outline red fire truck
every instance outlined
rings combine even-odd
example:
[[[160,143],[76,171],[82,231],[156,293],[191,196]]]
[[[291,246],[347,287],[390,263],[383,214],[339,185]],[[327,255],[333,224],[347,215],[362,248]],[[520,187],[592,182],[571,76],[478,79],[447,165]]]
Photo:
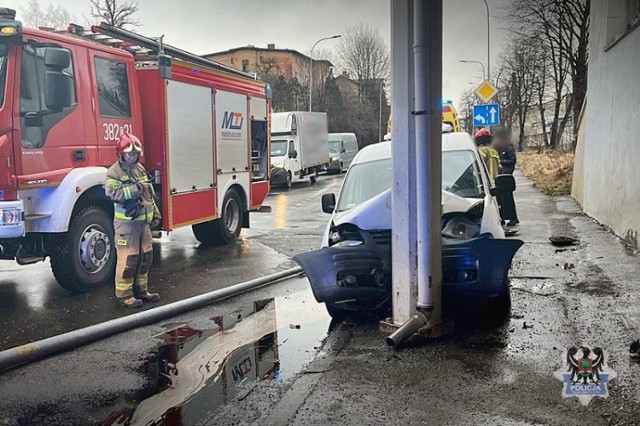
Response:
[[[115,263],[112,219],[113,208],[103,192],[106,170],[116,160],[115,143],[124,131],[139,136],[144,145],[144,163],[152,176],[163,219],[162,230],[167,231],[190,225],[197,239],[204,244],[227,244],[236,240],[242,228],[249,226],[249,211],[259,209],[269,191],[269,129],[271,96],[269,86],[249,75],[151,39],[104,24],[85,31],[82,27],[71,25],[65,34],[23,28],[11,9],[0,10],[0,259],[15,260],[22,265],[38,262],[50,256],[53,273],[61,286],[74,291],[83,291],[111,281]]]

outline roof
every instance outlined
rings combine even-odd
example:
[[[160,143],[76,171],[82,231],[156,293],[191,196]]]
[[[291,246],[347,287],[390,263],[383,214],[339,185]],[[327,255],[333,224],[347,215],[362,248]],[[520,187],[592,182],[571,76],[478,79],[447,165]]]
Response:
[[[94,50],[99,50],[112,55],[117,55],[130,58],[134,56],[128,51],[124,49],[109,46],[67,33],[62,33],[52,32],[26,27],[24,27],[22,33],[28,37],[28,36],[50,40],[72,44]]]
[[[230,49],[224,51],[216,52],[202,55],[200,56],[207,57],[213,57],[237,52],[245,50],[270,53],[275,52],[289,53],[300,56],[310,60],[309,56],[302,53],[296,50],[292,49],[280,49],[276,48],[272,49],[252,46],[243,46]],[[333,65],[330,61],[323,59],[314,59],[314,63],[317,62],[325,62]]]
[[[384,141],[364,147],[356,156],[351,164],[356,164],[391,158],[391,141]],[[472,138],[468,133],[462,132],[456,132],[452,133],[442,133],[442,151],[475,150],[476,146]]]

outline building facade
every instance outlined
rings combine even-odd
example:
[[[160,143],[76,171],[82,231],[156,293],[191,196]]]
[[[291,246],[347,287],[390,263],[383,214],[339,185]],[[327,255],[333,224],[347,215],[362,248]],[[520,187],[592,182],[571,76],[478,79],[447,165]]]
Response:
[[[589,66],[587,99],[578,123],[578,136],[572,193],[573,197],[580,203],[587,214],[607,226],[633,246],[638,247],[638,233],[640,229],[640,151],[639,137],[640,133],[640,81],[638,77],[640,68],[640,0],[592,0],[590,13]]]
[[[266,49],[253,46],[248,46],[236,48],[225,51],[208,54],[203,57],[242,71],[255,74],[260,78],[268,76],[282,76],[288,80],[296,78],[303,85],[308,85],[309,81],[310,57],[292,49],[277,49],[274,44],[269,44]],[[331,62],[326,60],[313,60],[314,86],[318,85],[331,75],[333,66]]]

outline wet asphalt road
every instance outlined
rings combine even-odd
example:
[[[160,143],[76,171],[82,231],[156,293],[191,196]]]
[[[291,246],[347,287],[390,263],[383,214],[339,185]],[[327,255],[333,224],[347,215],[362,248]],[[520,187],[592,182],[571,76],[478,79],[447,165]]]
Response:
[[[164,304],[266,275],[295,266],[289,256],[319,245],[327,216],[321,212],[320,196],[326,192],[337,192],[342,179],[341,175],[321,175],[316,185],[305,182],[296,183],[291,190],[274,188],[264,204],[272,206],[272,214],[255,213],[251,215],[251,229],[244,230],[239,241],[235,245],[224,247],[202,247],[193,236],[190,228],[180,229],[154,242],[154,262],[150,277],[151,290],[161,293]],[[53,278],[48,260],[41,263],[24,267],[8,261],[0,261],[0,329],[5,330],[0,336],[0,350],[12,347],[129,314],[131,311],[118,306],[110,285],[87,294],[73,294],[59,287]]]
[[[542,195],[520,177],[516,197],[523,228],[518,236],[526,242],[514,260],[512,271],[512,318],[499,327],[485,325],[475,316],[458,322],[454,333],[435,342],[416,337],[402,349],[394,352],[386,346],[375,318],[332,325],[322,306],[313,301],[306,278],[290,279],[152,326],[143,327],[0,375],[0,424],[115,424],[126,419],[137,424],[199,425],[289,424],[300,425],[543,425],[640,425],[640,364],[631,360],[626,351],[631,340],[639,337],[640,263],[637,254],[581,212],[569,197],[550,198]],[[319,194],[337,189],[340,178],[322,177],[318,186],[300,185],[288,194],[275,190],[268,202],[273,208],[272,215],[254,215],[253,229],[244,234],[242,243],[286,261],[291,254],[317,247],[327,218],[320,213]],[[574,398],[561,398],[562,384],[552,374],[563,366],[562,352],[570,346],[586,345],[603,347],[618,377],[611,383],[609,399],[596,398],[585,408]],[[550,235],[577,236],[580,244],[563,250],[548,244]],[[210,275],[194,268],[189,272],[201,279]]]

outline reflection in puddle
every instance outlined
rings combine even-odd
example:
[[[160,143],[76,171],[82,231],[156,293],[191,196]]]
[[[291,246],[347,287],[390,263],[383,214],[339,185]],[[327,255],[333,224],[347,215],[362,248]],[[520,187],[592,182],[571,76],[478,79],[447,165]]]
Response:
[[[320,305],[311,302],[307,292],[300,292],[284,298],[262,300],[229,315],[211,317],[212,328],[204,330],[195,329],[188,324],[171,324],[165,326],[166,332],[156,337],[161,340],[161,346],[144,367],[148,380],[146,388],[125,396],[118,402],[119,409],[111,414],[101,425],[131,424],[152,425],[168,424],[173,425],[191,424],[203,419],[216,408],[233,399],[241,399],[254,389],[254,382],[261,380],[283,380],[291,377],[310,361],[327,332],[330,320]]]

